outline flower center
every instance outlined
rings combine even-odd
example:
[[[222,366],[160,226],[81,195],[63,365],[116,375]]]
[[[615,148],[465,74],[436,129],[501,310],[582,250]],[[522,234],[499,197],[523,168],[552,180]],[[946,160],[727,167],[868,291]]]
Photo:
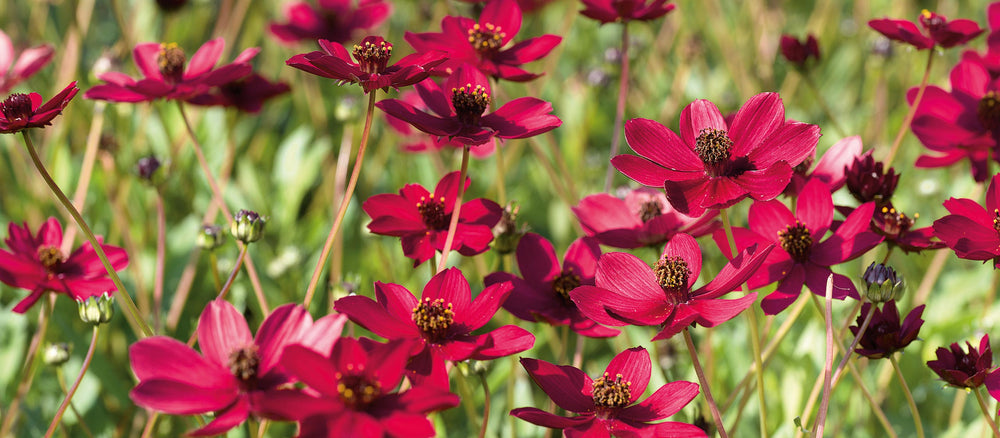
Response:
[[[1000,98],[995,91],[988,91],[979,102],[977,110],[977,115],[979,120],[986,129],[995,129],[1000,127]]]
[[[170,81],[178,82],[182,79],[184,67],[186,60],[185,52],[175,43],[160,44],[161,46],[158,57],[158,64],[162,75]]]
[[[993,226],[996,231],[1000,232],[1000,209],[995,209],[994,212]]]
[[[605,408],[618,408],[626,406],[630,403],[630,390],[631,382],[623,381],[623,375],[617,374],[614,380],[608,380],[610,376],[606,371],[604,375],[596,379],[592,384],[593,392],[593,398],[595,405]]]
[[[567,303],[571,302],[569,292],[577,287],[581,285],[581,277],[578,275],[573,273],[573,269],[570,267],[565,269],[553,279],[551,288],[558,295]]]
[[[500,49],[503,44],[503,40],[507,35],[503,32],[501,28],[490,23],[485,24],[485,26],[481,26],[477,23],[472,28],[467,31],[468,37],[468,41],[478,52],[494,52]]]
[[[486,88],[480,85],[465,84],[467,85],[452,89],[452,103],[457,116],[461,122],[467,125],[478,125],[481,116],[489,106],[491,100],[490,95]]]
[[[919,216],[915,215],[913,219],[909,218],[903,212],[897,211],[894,207],[882,206],[881,211],[883,224],[882,229],[885,234],[892,236],[897,236],[901,233],[908,231]]]
[[[435,341],[443,339],[454,320],[453,303],[445,303],[443,299],[432,300],[428,297],[419,302],[416,308],[413,309],[413,319],[417,326],[430,340]]]
[[[444,205],[445,199],[443,196],[437,199],[424,197],[422,196],[420,200],[416,205],[424,223],[427,227],[433,230],[446,230],[450,221],[451,215],[445,213],[445,209]]]
[[[925,9],[921,11],[922,18],[921,22],[925,28],[931,31],[937,30],[944,25],[944,21],[939,15],[932,13]]]
[[[644,224],[645,223],[661,215],[663,206],[658,200],[654,199],[644,203],[642,205],[640,208],[640,218]]]
[[[0,111],[8,121],[19,121],[29,119],[32,114],[32,102],[28,95],[21,93],[14,93],[7,97],[4,101],[0,102]]]
[[[259,370],[260,360],[257,344],[249,344],[230,353],[228,364],[230,370],[233,375],[245,383],[251,383],[255,381]]]
[[[367,73],[381,73],[386,69],[392,50],[392,45],[382,40],[376,44],[369,41],[364,41],[362,45],[355,45],[353,49],[353,55],[360,65],[362,70]]]
[[[338,382],[337,387],[340,400],[349,407],[355,410],[363,410],[381,395],[381,386],[377,381],[373,382],[363,375],[354,375],[344,376],[340,373],[337,373]]]
[[[794,225],[789,225],[786,229],[778,232],[778,235],[781,247],[797,262],[803,262],[808,259],[813,241],[808,228],[804,225],[798,222]]]
[[[61,264],[64,260],[63,254],[59,248],[52,246],[42,246],[37,251],[38,261],[49,271],[52,271]]]
[[[700,131],[696,141],[695,151],[699,157],[708,168],[718,168],[730,158],[731,154],[732,141],[725,130],[720,130],[708,128]]]
[[[658,282],[669,298],[674,304],[688,301],[687,295],[689,278],[692,273],[686,261],[677,255],[672,257],[664,257],[658,260],[653,268],[655,274]]]

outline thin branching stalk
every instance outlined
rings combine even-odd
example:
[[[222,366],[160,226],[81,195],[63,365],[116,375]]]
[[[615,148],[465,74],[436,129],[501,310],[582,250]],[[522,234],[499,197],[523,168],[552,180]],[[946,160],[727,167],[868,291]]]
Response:
[[[91,342],[76,380],[66,395],[50,425],[45,435],[45,438],[51,438],[56,429],[61,422],[61,419],[86,373],[88,369],[94,354],[100,330],[100,324],[94,324]]]
[[[728,438],[718,407],[711,393],[710,386],[698,358],[697,350],[690,335],[689,328],[685,327],[683,331],[683,336],[700,384],[702,393],[705,397],[708,403],[714,421],[719,433],[722,438]]]
[[[996,423],[993,419],[993,415],[991,414],[989,409],[980,390],[982,388],[976,388],[972,390],[976,396],[976,398],[984,417],[986,421],[993,433],[993,437],[1000,437],[1000,432]]]
[[[864,335],[868,327],[875,312],[874,304],[873,304],[860,327],[858,332],[851,344],[846,350],[842,359],[835,370],[832,379],[833,379],[832,384],[835,388],[836,383],[838,382],[843,370],[846,366],[860,340]]]
[[[79,424],[87,437],[90,438],[95,438],[89,428],[85,423],[84,418],[76,408],[74,404],[70,400],[69,407],[77,419],[77,424]],[[68,393],[68,389],[64,381],[64,377],[61,366],[55,369],[59,386],[64,393]]]
[[[155,330],[158,332],[162,329],[161,324],[162,303],[164,282],[166,235],[166,228],[165,209],[162,195],[158,188],[154,192],[156,208],[157,230],[156,257],[154,274],[153,297],[153,322]]]

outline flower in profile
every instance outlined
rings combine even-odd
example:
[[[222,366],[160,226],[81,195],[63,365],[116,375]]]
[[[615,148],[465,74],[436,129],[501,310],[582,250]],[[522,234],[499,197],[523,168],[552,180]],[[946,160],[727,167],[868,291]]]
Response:
[[[899,177],[894,168],[884,169],[884,164],[880,161],[875,161],[870,150],[864,154],[853,159],[846,171],[846,186],[855,199],[862,203],[875,201],[877,205],[885,205],[889,203],[898,183]]]
[[[372,233],[400,237],[404,255],[414,260],[416,266],[433,257],[436,251],[443,251],[457,195],[459,172],[455,171],[445,175],[430,194],[422,185],[409,184],[400,189],[399,194],[381,194],[370,197],[362,204],[362,208],[373,220],[367,227]],[[502,207],[492,201],[482,198],[463,201],[451,249],[465,256],[472,256],[486,251],[493,238],[492,228],[502,217]],[[472,182],[468,177],[465,182],[466,189]]]
[[[851,136],[840,140],[828,149],[813,167],[814,160],[811,156],[801,163],[793,168],[793,173],[790,181],[783,193],[790,196],[797,196],[806,182],[812,179],[817,179],[827,184],[831,191],[836,191],[843,187],[846,180],[849,184],[850,173],[846,168],[862,153],[863,145],[860,136]]]
[[[16,133],[27,129],[51,125],[52,120],[62,112],[79,90],[74,81],[56,95],[44,103],[42,97],[37,93],[33,92],[29,94],[15,93],[10,95],[0,103],[0,133]]]
[[[677,212],[667,200],[662,190],[642,187],[630,191],[622,199],[603,193],[590,195],[581,200],[577,206],[571,207],[586,234],[595,238],[601,244],[624,249],[639,248],[645,246],[658,247],[668,241],[677,233],[685,233],[697,237],[709,234],[720,226],[720,222],[716,220],[717,212],[707,212],[700,217],[694,218]]]
[[[988,334],[984,334],[979,343],[978,349],[968,342],[966,342],[968,349],[967,353],[958,343],[952,343],[949,348],[939,347],[936,351],[937,359],[926,363],[945,383],[957,387],[974,389],[984,384],[987,375],[992,369],[992,354]]]
[[[871,226],[872,231],[882,235],[888,245],[898,247],[905,252],[918,252],[928,249],[939,249],[945,247],[945,243],[937,240],[932,240],[935,234],[932,226],[920,228],[913,228],[915,221],[919,218],[919,214],[914,214],[912,218],[894,207],[892,203],[888,202],[880,207],[873,214]]]
[[[334,302],[334,308],[357,324],[388,340],[406,339],[417,342],[408,366],[419,385],[423,380],[446,388],[448,380],[445,361],[489,360],[528,350],[534,343],[534,337],[528,332],[514,325],[506,325],[485,333],[475,335],[471,333],[487,324],[513,289],[510,282],[489,285],[472,300],[468,281],[458,268],[450,268],[435,275],[425,286],[419,299],[404,287],[396,284],[375,282],[375,291],[377,302],[365,296],[355,295],[344,297]]]
[[[649,187],[664,187],[667,198],[678,212],[699,217],[705,210],[726,208],[749,196],[757,200],[772,200],[786,188],[793,172],[792,168],[814,155],[820,133],[816,125],[785,121],[783,102],[776,93],[762,93],[750,98],[735,114],[731,123],[727,123],[716,106],[707,100],[698,100],[685,107],[680,117],[680,136],[661,124],[648,119],[631,119],[624,125],[627,143],[638,155],[618,155],[612,159],[612,164],[629,178]]]
[[[661,257],[652,268],[640,259],[630,254],[613,252],[605,254],[598,261],[595,286],[580,286],[569,294],[585,316],[601,324],[616,326],[634,325],[649,326],[660,326],[661,330],[652,340],[668,339],[692,324],[713,327],[731,319],[754,303],[756,292],[730,301],[719,298],[736,289],[758,269],[771,251],[774,245],[747,248],[725,266],[710,282],[698,289],[693,288],[702,268],[701,250],[692,236],[677,233],[666,245]]]
[[[208,436],[221,434],[242,423],[250,414],[281,421],[289,418],[269,413],[278,411],[282,402],[275,394],[281,392],[278,388],[295,381],[279,362],[286,345],[304,342],[304,334],[314,323],[303,306],[289,304],[276,308],[265,320],[253,337],[243,316],[235,307],[223,300],[214,300],[207,305],[200,317],[197,330],[201,354],[179,341],[163,336],[145,338],[132,345],[129,350],[131,368],[140,382],[130,391],[130,398],[139,406],[174,415],[188,415],[215,412],[215,420],[188,434],[192,436]],[[337,339],[343,322],[336,329],[326,332],[324,337]]]
[[[493,99],[487,77],[466,63],[445,80],[443,87],[428,79],[415,85],[420,97],[433,114],[423,111],[404,101],[396,99],[381,100],[376,105],[388,114],[412,125],[423,132],[466,145],[474,146],[486,143],[495,137],[509,139],[530,137],[547,132],[561,125],[561,120],[552,114],[551,103],[532,97],[522,97],[508,102],[494,111],[486,113]]]
[[[820,52],[817,41],[814,35],[808,34],[806,38],[801,41],[793,36],[787,34],[783,34],[780,39],[780,51],[783,57],[797,68],[801,69],[805,69],[812,63],[820,61]]]
[[[368,36],[349,53],[345,47],[327,40],[319,40],[318,43],[323,50],[296,55],[286,61],[286,65],[320,76],[337,80],[341,83],[359,83],[366,94],[380,88],[385,92],[390,87],[397,89],[417,83],[427,78],[431,68],[446,61],[447,53],[439,51],[430,51],[408,55],[392,65],[388,64],[393,47],[380,36]],[[351,61],[352,54],[356,61]]]
[[[976,22],[966,19],[947,20],[944,16],[925,10],[920,13],[919,22],[925,32],[921,31],[913,21],[887,18],[870,20],[868,23],[870,27],[890,39],[912,45],[919,50],[930,49],[936,46],[948,48],[963,44],[981,34],[983,31]]]
[[[485,75],[495,78],[518,82],[525,82],[541,76],[522,70],[521,65],[544,57],[561,42],[562,38],[555,35],[546,35],[522,41],[507,47],[521,29],[522,11],[515,0],[491,0],[486,5],[477,21],[470,18],[449,16],[444,17],[441,24],[442,32],[420,33],[407,32],[404,37],[418,53],[436,50],[448,53],[449,60],[435,67],[434,73],[450,75],[462,65],[468,63]]]
[[[532,407],[524,407],[511,410],[510,415],[540,426],[563,430],[567,437],[646,436],[664,437],[671,436],[704,437],[706,433],[695,425],[677,422],[652,422],[664,419],[678,412],[698,395],[698,384],[685,381],[678,381],[667,383],[641,402],[637,403],[648,385],[651,373],[651,362],[648,351],[641,347],[634,347],[621,352],[613,358],[602,375],[594,379],[575,367],[555,365],[542,360],[522,358],[520,362],[532,379],[560,408],[579,415],[563,417]]]
[[[139,43],[133,51],[133,60],[143,77],[137,80],[119,72],[106,72],[97,77],[106,83],[94,86],[85,93],[84,98],[120,102],[137,102],[150,101],[162,98],[166,99],[185,100],[206,92],[212,87],[224,85],[248,76],[252,69],[248,62],[259,52],[259,48],[250,48],[245,50],[236,57],[233,62],[216,68],[215,65],[222,53],[225,43],[221,37],[207,42],[198,49],[188,62],[184,50],[174,43]]]
[[[26,222],[22,227],[10,222],[8,229],[8,236],[5,241],[8,250],[0,249],[0,281],[14,287],[32,291],[13,308],[13,312],[24,313],[47,291],[66,294],[75,300],[80,301],[92,296],[99,296],[107,292],[114,292],[116,288],[90,243],[85,243],[67,256],[62,252],[63,234],[59,220],[50,217],[39,229],[37,234],[33,234]],[[123,249],[110,245],[100,244],[114,269],[121,270],[128,266],[128,256]]]
[[[378,26],[387,19],[392,10],[391,3],[385,0],[318,0],[318,8],[307,2],[298,1],[288,4],[284,13],[287,23],[272,22],[269,26],[269,30],[281,43],[290,44],[306,40],[313,41],[322,39],[337,43],[349,42],[355,33],[370,30]]]
[[[942,204],[951,214],[935,221],[933,227],[935,236],[942,240],[959,258],[984,261],[993,260],[995,268],[1000,268],[1000,185],[1000,174],[993,176],[987,190],[985,208],[976,201],[965,198],[951,198]]]
[[[553,325],[569,325],[571,329],[582,335],[592,337],[612,337],[618,334],[618,330],[605,328],[584,316],[570,298],[570,291],[581,285],[593,285],[596,266],[601,253],[598,243],[591,238],[581,238],[574,241],[568,248],[561,264],[551,243],[543,237],[534,233],[528,233],[521,237],[516,250],[519,271],[522,277],[506,272],[494,272],[484,279],[486,286],[510,281],[513,286],[510,296],[502,303],[505,309],[522,320],[531,321],[544,321]]]
[[[856,325],[849,327],[852,333],[857,336],[860,327],[870,312],[874,312],[868,326],[859,341],[859,345],[855,348],[855,352],[870,359],[877,359],[889,357],[894,353],[903,349],[916,339],[923,322],[921,316],[925,306],[921,305],[913,309],[902,322],[894,300],[889,300],[883,305],[881,310],[871,303],[865,303],[856,320]]]
[[[273,82],[257,73],[252,73],[247,76],[212,88],[207,91],[187,99],[189,103],[204,106],[214,106],[233,107],[240,111],[251,113],[258,113],[262,108],[263,102],[291,91],[289,85],[283,82]]]
[[[51,61],[54,53],[53,47],[47,44],[30,48],[24,50],[15,58],[15,53],[13,43],[7,34],[0,30],[0,94],[6,94],[15,86],[33,75]]]
[[[675,9],[675,5],[664,0],[581,0],[585,8],[580,13],[585,16],[599,21],[603,24],[614,22],[649,21],[663,16]]]
[[[400,148],[407,152],[417,153],[438,151],[446,147],[456,148],[460,149],[464,147],[463,143],[445,138],[434,136],[416,129],[409,123],[392,116],[387,113],[383,113],[386,119],[387,124],[392,131],[403,137]],[[429,109],[416,91],[408,90],[400,94],[399,99],[420,111],[425,112]],[[496,148],[496,137],[470,150],[471,156],[478,159],[486,158],[492,155]]]
[[[851,212],[831,236],[823,240],[830,228],[833,217],[833,203],[830,189],[821,181],[813,180],[806,184],[797,200],[795,215],[780,201],[761,201],[753,203],[749,212],[749,229],[734,228],[733,232],[737,247],[742,249],[754,245],[776,244],[777,248],[772,251],[763,265],[748,281],[749,288],[755,289],[778,281],[777,289],[762,300],[761,306],[766,314],[771,315],[781,312],[796,300],[805,284],[816,295],[824,296],[828,277],[834,275],[832,298],[859,297],[853,282],[847,277],[833,272],[831,267],[860,256],[881,242],[883,238],[869,229],[875,203],[866,203]],[[714,239],[725,255],[729,246],[726,235],[720,230],[715,232]]]

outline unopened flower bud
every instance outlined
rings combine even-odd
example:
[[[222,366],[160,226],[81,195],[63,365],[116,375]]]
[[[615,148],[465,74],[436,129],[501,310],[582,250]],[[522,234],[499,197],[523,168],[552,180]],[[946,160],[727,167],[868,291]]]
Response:
[[[43,352],[43,360],[45,364],[52,366],[59,366],[67,362],[70,357],[70,344],[66,343],[53,343],[46,346]]]
[[[504,209],[500,220],[493,228],[494,240],[492,244],[493,250],[505,255],[515,251],[520,239],[526,232],[524,225],[519,227],[516,221],[520,206],[513,202],[507,205]]]
[[[136,166],[136,171],[139,177],[145,182],[154,186],[161,184],[165,178],[165,171],[162,166],[162,163],[154,156],[149,156],[138,159]]]
[[[203,225],[199,233],[196,238],[196,243],[201,249],[211,251],[219,247],[224,243],[225,237],[220,226],[212,225]]]
[[[266,223],[266,219],[262,217],[256,212],[248,210],[241,210],[237,212],[231,225],[231,234],[237,239],[246,243],[250,243],[259,240],[262,236],[264,228]]]
[[[867,299],[873,303],[879,304],[892,300],[898,300],[902,295],[905,290],[905,282],[892,268],[882,264],[877,264],[873,262],[866,270],[862,277],[865,283],[864,289]]]
[[[79,314],[80,318],[86,323],[94,325],[98,325],[106,323],[110,321],[114,314],[114,309],[111,296],[106,292],[99,296],[93,296],[89,297],[84,300],[78,300]]]

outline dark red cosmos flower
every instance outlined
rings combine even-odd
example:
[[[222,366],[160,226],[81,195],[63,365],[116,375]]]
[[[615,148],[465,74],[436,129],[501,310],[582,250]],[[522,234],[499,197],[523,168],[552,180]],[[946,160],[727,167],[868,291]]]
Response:
[[[392,10],[390,2],[383,0],[318,0],[318,8],[307,2],[292,2],[285,9],[286,25],[272,22],[269,27],[270,32],[282,43],[290,44],[305,40],[313,41],[322,39],[338,43],[343,43],[351,40],[354,34],[360,31],[367,31],[378,26],[387,19]]]
[[[912,228],[919,215],[915,213],[913,218],[908,217],[905,213],[896,209],[890,201],[881,205],[872,217],[871,230],[885,237],[885,242],[891,246],[897,246],[905,252],[917,252],[928,249],[939,249],[945,246],[944,242],[932,240],[935,234],[932,226],[920,228]]]
[[[28,225],[18,226],[14,223],[9,224],[5,242],[9,251],[0,249],[0,281],[13,287],[31,290],[30,294],[13,308],[13,312],[24,313],[47,291],[61,292],[78,301],[112,291],[117,290],[90,243],[85,243],[67,256],[62,253],[63,233],[59,220],[50,217],[39,229],[37,235],[33,235]],[[124,269],[128,264],[128,256],[122,248],[100,244],[115,270]]]
[[[98,76],[105,84],[94,86],[85,93],[85,98],[118,102],[134,102],[151,101],[159,98],[185,100],[207,91],[211,87],[223,85],[250,75],[252,69],[248,62],[259,52],[259,48],[250,48],[245,50],[236,57],[232,63],[215,68],[224,48],[225,42],[221,37],[207,42],[197,50],[188,63],[185,53],[177,44],[143,43],[137,45],[133,52],[133,60],[144,78],[137,80],[119,72],[108,72]]]
[[[846,170],[846,185],[849,191],[855,199],[862,203],[874,201],[881,206],[889,202],[896,188],[900,175],[891,167],[885,171],[883,162],[875,161],[870,150],[854,159]]]
[[[775,245],[747,248],[731,261],[709,283],[693,291],[702,266],[701,250],[694,238],[686,234],[676,234],[666,245],[661,257],[652,268],[639,258],[627,253],[606,253],[598,261],[595,286],[580,286],[569,294],[584,315],[601,324],[616,326],[634,325],[663,327],[653,340],[668,339],[692,324],[713,327],[731,319],[753,304],[757,293],[751,293],[741,298],[726,300],[718,298],[738,288],[761,266]]]
[[[766,314],[772,315],[780,312],[796,301],[804,284],[816,295],[825,295],[826,283],[829,276],[834,275],[833,298],[843,299],[847,296],[858,298],[857,290],[850,278],[832,272],[831,267],[860,256],[882,241],[882,237],[869,230],[871,218],[875,207],[875,203],[866,203],[854,210],[828,239],[823,240],[832,222],[834,209],[830,190],[823,182],[816,180],[808,182],[798,197],[795,216],[779,201],[761,201],[753,203],[749,212],[749,229],[733,228],[737,247],[741,249],[755,244],[760,245],[775,244],[779,247],[772,251],[763,265],[748,281],[749,288],[754,289],[779,281],[777,289],[762,300],[761,306]],[[727,254],[729,245],[725,233],[719,230],[713,236],[723,253]]]
[[[935,221],[933,225],[935,236],[942,240],[959,258],[984,261],[993,260],[995,268],[1000,268],[1000,174],[993,176],[987,190],[985,208],[976,201],[965,198],[951,198],[942,204],[951,214]]]
[[[649,21],[665,15],[675,9],[675,5],[664,0],[581,0],[585,8],[580,13],[585,16],[599,21],[603,24],[614,22],[643,21]]]
[[[820,53],[817,40],[814,35],[808,33],[807,38],[801,41],[791,35],[783,34],[780,39],[780,52],[784,58],[798,68],[805,68],[810,61],[814,63],[820,61]]]
[[[76,80],[45,103],[38,93],[33,92],[29,94],[15,93],[10,95],[0,103],[0,133],[16,133],[26,129],[51,125],[51,121],[61,113],[79,90],[76,86]]]
[[[303,342],[303,336],[313,323],[310,315],[302,306],[290,304],[275,309],[260,326],[256,337],[252,337],[245,320],[237,309],[224,300],[214,300],[207,305],[198,322],[198,340],[202,355],[176,339],[160,336],[142,339],[131,346],[129,352],[132,369],[139,381],[129,396],[137,405],[174,415],[188,415],[215,412],[214,420],[188,435],[208,436],[221,434],[243,422],[251,414],[279,420],[288,418],[268,413],[282,410],[272,405],[286,402],[274,397],[281,386],[295,381],[279,362],[286,346]],[[336,339],[341,334],[339,329],[326,333],[327,338]]]
[[[596,240],[586,237],[575,240],[568,248],[561,264],[551,243],[543,237],[534,233],[526,233],[519,241],[516,252],[521,277],[505,272],[495,272],[483,279],[487,286],[509,281],[513,286],[510,296],[503,303],[503,308],[524,321],[544,321],[553,325],[569,325],[571,329],[582,335],[595,338],[616,336],[620,331],[603,327],[584,316],[570,298],[570,291],[581,285],[593,285],[596,266],[602,252]]]
[[[783,193],[790,196],[797,196],[802,187],[810,180],[815,178],[827,184],[833,192],[840,189],[850,177],[846,168],[862,153],[863,145],[860,136],[851,136],[843,139],[831,146],[814,166],[812,156],[793,168],[793,173],[790,181]]]
[[[883,306],[881,310],[868,302],[864,303],[861,311],[856,320],[856,324],[850,327],[852,334],[856,336],[861,326],[870,312],[874,312],[871,320],[863,335],[855,352],[870,359],[878,359],[891,356],[895,352],[903,349],[916,339],[923,322],[921,316],[925,306],[923,305],[918,306],[908,313],[904,321],[900,325],[900,316],[894,300],[889,300]]]
[[[707,209],[721,209],[732,205],[748,195],[758,200],[772,200],[786,188],[795,167],[814,154],[820,130],[816,125],[785,121],[783,102],[776,93],[763,93],[752,97],[737,111],[731,124],[727,124],[716,106],[707,100],[698,100],[685,107],[680,118],[680,136],[657,122],[645,119],[631,119],[624,125],[627,143],[640,156],[620,155],[613,158],[611,163],[622,173],[643,185],[665,188],[667,198],[678,212],[698,217]]]
[[[18,84],[31,76],[51,61],[54,51],[53,47],[47,44],[23,50],[15,61],[14,47],[11,40],[7,34],[0,30],[0,94],[5,94]]]
[[[491,89],[487,77],[467,63],[446,79],[443,88],[430,79],[417,83],[416,88],[423,102],[434,114],[422,111],[402,100],[388,99],[379,102],[375,105],[392,116],[409,123],[423,132],[471,146],[481,145],[496,137],[509,139],[530,137],[547,132],[561,125],[561,120],[552,114],[551,103],[532,97],[523,97],[510,101],[494,111],[484,114],[489,108],[492,101]]]
[[[415,153],[437,151],[445,147],[464,148],[463,143],[427,134],[414,128],[411,124],[392,116],[387,113],[383,113],[390,128],[402,137],[401,148],[405,151]],[[399,99],[413,106],[420,111],[426,112],[428,108],[416,91],[408,90],[400,94]],[[471,156],[480,159],[491,156],[496,148],[496,137],[470,150]]]
[[[986,10],[987,20],[990,32],[987,36],[987,49],[985,53],[980,53],[973,50],[967,50],[962,53],[962,59],[969,59],[982,64],[987,67],[994,79],[1000,76],[1000,3],[994,2],[988,5]]]
[[[317,396],[294,390],[280,392],[270,405],[278,408],[281,416],[300,420],[299,437],[400,437],[429,438],[435,435],[433,424],[425,417],[430,412],[457,406],[460,398],[444,389],[430,385],[422,385],[403,390],[395,390],[400,384],[410,349],[404,340],[382,344],[365,339],[341,338],[334,346],[329,358],[303,346],[293,345],[286,348],[280,363],[300,381],[306,384]]]
[[[553,48],[561,42],[561,37],[554,35],[545,35],[519,42],[505,49],[521,28],[522,12],[515,0],[491,0],[484,8],[477,22],[471,18],[447,16],[442,19],[442,33],[418,33],[406,32],[405,38],[417,52],[426,52],[436,50],[449,53],[449,60],[435,67],[433,73],[450,75],[464,64],[468,63],[485,75],[498,79],[520,82],[529,81],[541,75],[524,71],[518,66],[545,57]]]
[[[264,102],[272,98],[290,91],[289,85],[283,82],[272,82],[256,72],[245,77],[213,88],[208,91],[187,99],[188,102],[196,105],[233,107],[243,112],[258,113],[261,109]]]
[[[342,45],[326,40],[319,40],[318,43],[323,50],[296,55],[286,61],[286,65],[320,76],[337,80],[341,83],[359,83],[366,94],[380,88],[387,92],[389,87],[397,89],[417,83],[427,78],[431,68],[445,61],[447,53],[439,51],[430,51],[408,55],[392,65],[388,64],[392,51],[392,45],[379,36],[368,36],[349,53]],[[352,54],[356,62],[351,59]]]
[[[944,48],[948,48],[963,44],[981,34],[983,31],[976,22],[966,19],[960,19],[948,21],[945,17],[924,9],[921,13],[919,20],[921,27],[928,32],[924,34],[913,21],[887,18],[870,20],[868,23],[870,27],[890,39],[909,44],[915,47],[919,50],[930,49],[936,45]]]
[[[413,259],[416,266],[433,257],[436,251],[443,251],[457,195],[459,172],[455,171],[446,175],[440,180],[432,194],[419,184],[409,184],[400,189],[399,194],[381,194],[370,197],[362,205],[363,210],[373,219],[368,228],[372,233],[400,237],[404,255]],[[487,251],[493,238],[492,228],[501,219],[503,208],[494,202],[481,197],[463,202],[453,242],[452,249],[467,257]],[[471,179],[467,178],[465,184],[466,190],[471,183]]]
[[[507,325],[482,334],[475,335],[471,333],[487,324],[510,293],[513,287],[509,281],[488,286],[472,300],[469,284],[459,269],[450,268],[435,275],[425,286],[420,300],[404,287],[396,284],[375,282],[376,302],[365,296],[348,296],[335,301],[334,308],[339,312],[347,315],[352,321],[389,340],[405,339],[416,341],[417,345],[407,368],[418,382],[428,381],[439,386],[447,386],[448,379],[445,361],[460,361],[469,359],[490,360],[527,350],[534,345],[534,337],[525,330],[513,325]]]
[[[536,384],[561,408],[580,415],[563,417],[532,407],[517,408],[511,411],[510,415],[540,426],[564,430],[565,436],[571,438],[619,436],[624,437],[704,437],[706,432],[693,425],[677,422],[650,423],[668,417],[678,412],[698,394],[698,384],[685,381],[676,381],[665,384],[642,402],[636,403],[645,391],[651,375],[651,361],[648,353],[643,347],[634,347],[621,352],[613,358],[602,375],[593,380],[580,369],[568,366],[558,366],[542,360],[521,357],[520,362]]]
[[[571,207],[586,234],[593,237],[602,244],[618,248],[628,249],[649,246],[657,247],[665,243],[677,233],[684,233],[699,237],[710,233],[720,226],[720,222],[716,220],[717,212],[708,212],[697,218],[693,218],[679,213],[669,204],[662,190],[643,187],[629,191],[624,200],[604,193],[590,195],[581,200],[577,206]]]
[[[984,334],[980,341],[978,348],[974,347],[967,341],[968,352],[964,351],[958,343],[952,343],[949,348],[939,347],[936,351],[937,360],[928,361],[927,365],[943,380],[948,384],[957,387],[975,389],[983,384],[992,367],[992,354],[988,334]]]

